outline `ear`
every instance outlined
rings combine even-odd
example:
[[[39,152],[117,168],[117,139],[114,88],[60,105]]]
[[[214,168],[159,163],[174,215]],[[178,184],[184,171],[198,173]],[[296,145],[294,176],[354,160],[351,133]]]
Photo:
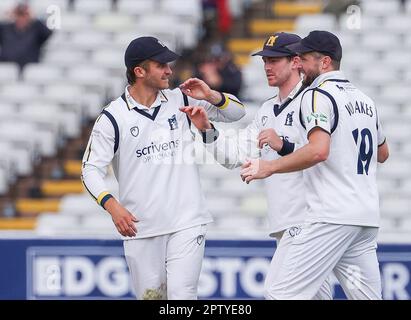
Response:
[[[298,56],[294,56],[292,59],[292,69],[301,69],[302,65],[301,67],[301,58]]]
[[[137,66],[133,69],[135,76],[136,74],[136,78],[141,78],[145,76],[146,72],[147,71],[143,68],[139,66]]]
[[[326,70],[327,69],[331,67],[332,61],[331,57],[327,56],[324,56],[323,59],[323,65],[322,69]]]

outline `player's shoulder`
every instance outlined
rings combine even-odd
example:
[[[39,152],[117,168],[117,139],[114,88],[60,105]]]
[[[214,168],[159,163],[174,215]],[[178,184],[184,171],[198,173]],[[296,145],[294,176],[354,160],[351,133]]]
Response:
[[[170,89],[165,89],[160,91],[160,93],[161,97],[165,99],[165,100],[178,99],[182,100],[183,98],[183,94],[180,88],[176,87],[178,88]]]
[[[276,94],[264,100],[263,101],[259,110],[263,110],[269,107],[272,107],[275,102],[276,102],[278,98],[278,94]]]
[[[274,117],[273,108],[276,101],[277,95],[266,100],[260,105],[255,114],[255,119],[259,119],[258,121],[262,120],[261,121],[262,123],[266,121],[266,120],[263,119]]]
[[[268,103],[272,103],[278,98],[278,94],[276,94],[264,100],[263,101],[263,105]]]
[[[102,112],[106,111],[110,113],[111,114],[115,115],[120,113],[122,109],[126,110],[127,108],[127,103],[123,96],[121,96],[111,101],[106,105],[102,108]]]

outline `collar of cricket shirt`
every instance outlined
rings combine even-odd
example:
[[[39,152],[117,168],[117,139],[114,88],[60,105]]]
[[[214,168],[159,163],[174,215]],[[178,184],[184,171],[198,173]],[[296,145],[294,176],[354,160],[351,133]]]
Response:
[[[162,103],[168,101],[168,99],[164,93],[163,91],[159,91],[155,100],[151,106],[149,107],[143,105],[139,103],[130,95],[129,90],[128,91],[129,86],[128,85],[125,89],[125,94],[124,92],[125,97],[125,101],[129,110],[136,108],[140,110],[143,110],[150,113],[152,109],[153,110],[157,107],[161,106]]]
[[[318,76],[313,82],[310,86],[310,88],[315,88],[319,86],[323,83],[328,80],[340,80],[344,82],[348,82],[343,72],[338,70],[336,71],[332,71],[324,73]]]
[[[292,90],[289,94],[286,99],[285,98],[281,104],[280,102],[279,93],[277,97],[277,102],[274,104],[273,109],[274,113],[276,117],[291,103],[291,101],[305,89],[302,85],[302,79]]]

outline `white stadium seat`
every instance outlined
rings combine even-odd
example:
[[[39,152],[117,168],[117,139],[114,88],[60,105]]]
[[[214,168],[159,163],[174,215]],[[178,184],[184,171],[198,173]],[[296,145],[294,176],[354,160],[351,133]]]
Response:
[[[390,51],[390,48],[397,47],[400,42],[400,38],[397,34],[387,33],[383,33],[376,31],[369,31],[371,32],[364,33],[362,39],[361,46],[367,51],[371,50]]]
[[[23,79],[29,83],[44,84],[49,84],[57,81],[61,81],[63,79],[64,69],[56,65],[32,63],[25,66],[23,74]]]
[[[11,82],[15,82],[18,80],[19,76],[19,68],[17,64],[8,62],[0,62],[0,84],[6,84]]]
[[[56,152],[57,142],[57,133],[54,126],[47,126],[47,120],[39,119],[41,120],[25,118],[22,119],[17,115],[10,117],[2,118],[0,124],[0,131],[3,138],[9,141],[24,141],[26,142],[42,156],[48,156],[46,157],[54,156]]]
[[[400,79],[398,79],[398,72],[397,72],[391,68],[386,68],[381,64],[374,67],[376,68],[368,69],[363,69],[360,73],[360,78],[362,83],[366,83],[369,85],[381,85],[392,84],[396,82],[400,82]]]
[[[123,49],[113,49],[99,50],[95,50],[92,55],[92,62],[94,65],[109,69],[120,69],[125,71],[124,58],[124,56],[125,48]]]
[[[14,114],[17,112],[17,108],[15,104],[3,102],[0,101],[0,117],[9,116]]]
[[[10,13],[16,4],[16,1],[14,0],[4,0],[0,1],[0,13],[2,16],[6,14],[6,13]]]
[[[384,217],[388,218],[389,217],[395,218],[402,217],[409,217],[411,213],[411,199],[406,198],[393,195],[395,196],[388,196],[381,199],[381,206],[380,204],[381,211]]]
[[[23,102],[40,97],[41,95],[41,88],[35,85],[26,83],[15,83],[13,84],[9,84],[1,86],[1,96],[3,101],[16,102]]]
[[[112,8],[112,0],[94,0],[78,1],[78,0],[74,2],[74,10],[79,13],[93,14],[103,12],[110,12]]]
[[[101,235],[121,237],[117,230],[112,220],[110,215],[105,212],[105,213],[97,215],[86,215],[82,217],[81,224],[81,229],[84,234],[93,235]]]
[[[404,218],[400,220],[399,225],[399,229],[402,231],[409,233],[411,230],[411,221],[410,217],[404,217]],[[411,210],[410,213],[409,211],[410,215],[411,215]]]
[[[188,19],[194,22],[199,23],[202,19],[202,6],[200,0],[192,0],[188,1],[184,0],[169,0],[161,2],[161,8],[163,12],[167,12],[167,14],[175,16],[184,20]]]
[[[56,101],[67,102],[76,102],[81,101],[83,91],[82,87],[78,85],[70,84],[57,83],[46,87],[45,88],[44,96],[47,98],[52,99],[54,98]]]
[[[60,50],[60,48],[65,47],[67,43],[71,41],[70,37],[70,33],[60,29],[61,30],[54,30],[52,35],[48,38],[44,46],[43,54],[51,51],[52,52]]]
[[[402,84],[394,85],[396,84],[392,85],[388,85],[384,86],[381,94],[381,98],[392,103],[407,104],[410,102],[411,98],[411,93],[408,87]]]
[[[67,78],[73,81],[79,85],[95,85],[104,84],[106,77],[108,77],[108,74],[105,69],[95,66],[88,64],[77,64],[67,72]]]
[[[402,68],[406,69],[411,60],[411,52],[405,51],[386,51],[383,56],[383,59],[381,60],[381,64],[387,67],[394,68]]]
[[[85,32],[77,33],[73,34],[70,44],[81,50],[85,50],[96,49],[101,48],[102,49],[107,47],[111,42],[111,34],[107,32],[83,31]]]
[[[62,30],[72,32],[82,32],[85,30],[89,30],[91,26],[92,22],[92,20],[90,16],[82,14],[74,13],[65,13],[61,18],[61,26]],[[86,1],[81,1],[84,2],[88,2]]]
[[[158,5],[158,3],[154,0],[137,0],[139,1],[131,0],[119,0],[117,6],[117,10],[121,13],[131,14],[136,15],[144,15],[148,13],[151,13],[155,11]]]
[[[35,15],[36,16],[42,17],[46,17],[56,12],[55,10],[56,8],[57,7],[61,14],[66,14],[64,13],[68,10],[68,6],[69,0],[30,0],[29,3],[31,9]]]
[[[78,63],[83,63],[88,60],[88,55],[86,51],[82,51],[77,49],[76,51],[70,51],[63,49],[58,48],[51,50],[47,51],[44,59],[44,63],[51,64],[56,64],[63,67],[70,67]]]
[[[310,15],[301,15],[297,17],[295,24],[296,31],[309,33],[309,31],[316,30],[326,30],[331,31],[336,29],[337,22],[335,16],[332,14],[314,14]]]
[[[10,162],[11,166],[9,169],[10,178],[13,178],[15,176],[25,176],[29,175],[32,171],[32,154],[30,148],[26,144],[22,143],[16,142],[16,140],[12,141],[8,141],[4,137],[0,143],[0,153],[3,159],[6,159]]]
[[[130,15],[124,14],[123,15],[119,14],[102,13],[97,15],[94,19],[93,24],[94,22],[94,28],[99,31],[116,32],[124,32],[129,31],[134,29],[136,24],[134,20]]]
[[[401,122],[402,123],[398,123],[394,126],[385,126],[383,125],[385,135],[389,141],[402,142],[407,142],[411,136],[411,129],[409,125],[409,124]]]
[[[395,14],[399,13],[400,9],[400,1],[392,0],[381,0],[375,1],[363,0],[360,4],[364,14],[371,16],[382,16],[391,14]]]
[[[379,231],[384,233],[385,232],[393,232],[397,230],[397,226],[395,221],[396,220],[388,217],[386,219],[385,217],[381,217],[380,220],[380,227]]]
[[[382,26],[386,32],[392,32],[403,33],[405,34],[409,32],[407,32],[411,27],[411,20],[409,15],[401,14],[399,15],[390,15],[385,17],[383,26]]]
[[[374,52],[370,50],[351,49],[351,50],[344,51],[344,47],[343,49],[343,53],[341,62],[342,68],[343,71],[346,66],[349,67],[363,68],[365,69],[372,64],[374,64],[377,58],[377,54]]]
[[[1,157],[1,153],[0,155],[0,195],[4,195],[8,190],[9,188],[9,184],[7,176],[8,169],[4,165],[4,163]]]
[[[401,158],[396,159],[391,155],[387,163],[379,166],[379,171],[378,176],[385,179],[411,179],[411,163],[409,159]],[[396,141],[394,140],[387,140],[390,141]]]
[[[107,214],[107,212],[93,200],[91,196],[85,193],[80,195],[74,194],[73,195],[69,194],[62,197],[60,204],[60,211],[62,214],[73,215],[79,215],[102,214]]]
[[[60,215],[53,213],[42,213],[37,219],[37,225],[35,231],[38,235],[44,236],[61,235],[75,234],[79,235],[80,227],[80,221],[79,217],[73,216],[64,215]]]
[[[339,25],[340,29],[346,32],[351,32],[352,34],[359,35],[365,31],[372,30],[380,30],[382,26],[382,18],[380,17],[359,15],[355,16],[354,14],[343,14],[339,21]]]

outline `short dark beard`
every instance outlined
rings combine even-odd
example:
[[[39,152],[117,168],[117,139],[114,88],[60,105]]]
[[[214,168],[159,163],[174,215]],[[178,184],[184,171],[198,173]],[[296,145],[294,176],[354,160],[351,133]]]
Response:
[[[310,86],[313,82],[320,74],[319,73],[314,75],[309,76],[305,75],[304,78],[303,82],[301,83],[305,86]]]

